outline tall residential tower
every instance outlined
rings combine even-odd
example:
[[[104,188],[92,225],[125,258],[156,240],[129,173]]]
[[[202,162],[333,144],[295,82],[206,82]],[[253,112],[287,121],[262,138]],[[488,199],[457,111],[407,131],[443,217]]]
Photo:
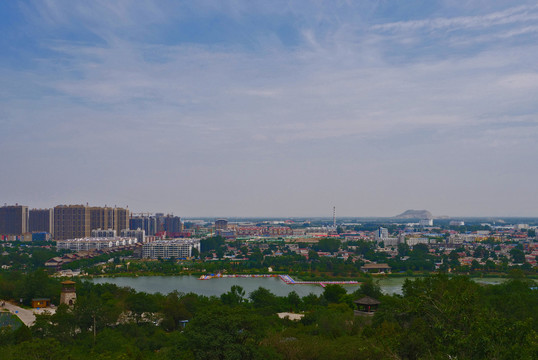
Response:
[[[6,206],[0,207],[0,234],[5,235],[21,235],[28,232],[28,207],[16,204],[12,206]]]

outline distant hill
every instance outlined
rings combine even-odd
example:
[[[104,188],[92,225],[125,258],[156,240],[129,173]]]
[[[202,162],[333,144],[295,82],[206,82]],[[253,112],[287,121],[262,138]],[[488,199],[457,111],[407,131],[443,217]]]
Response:
[[[406,210],[406,211],[396,216],[395,217],[395,218],[404,219],[432,219],[434,218],[432,214],[429,211],[425,210]]]

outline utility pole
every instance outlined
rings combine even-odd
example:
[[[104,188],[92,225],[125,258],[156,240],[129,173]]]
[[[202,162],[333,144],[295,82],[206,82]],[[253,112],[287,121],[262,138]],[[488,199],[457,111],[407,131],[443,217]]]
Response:
[[[95,346],[96,340],[96,316],[94,312],[93,317],[93,340]]]

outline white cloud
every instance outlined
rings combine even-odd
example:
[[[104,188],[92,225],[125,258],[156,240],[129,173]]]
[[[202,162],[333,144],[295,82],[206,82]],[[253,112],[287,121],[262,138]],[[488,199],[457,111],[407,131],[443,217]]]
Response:
[[[331,26],[324,30],[309,23],[301,25],[302,43],[289,47],[263,37],[263,46],[253,49],[233,43],[211,44],[168,44],[126,34],[140,20],[141,27],[154,22],[174,23],[182,14],[170,14],[149,1],[136,8],[123,3],[80,3],[63,7],[54,2],[42,2],[35,13],[44,20],[43,28],[86,27],[100,36],[101,41],[59,39],[47,33],[48,41],[43,42],[48,55],[40,55],[39,66],[31,70],[3,69],[0,90],[0,120],[4,130],[0,152],[18,146],[27,150],[17,154],[4,165],[6,171],[31,184],[25,164],[32,163],[32,173],[49,171],[51,179],[42,190],[67,177],[88,187],[83,194],[105,200],[109,197],[131,198],[141,210],[148,198],[161,197],[150,210],[169,209],[171,200],[180,205],[173,211],[194,214],[275,214],[279,211],[299,214],[302,208],[319,214],[325,203],[338,199],[350,215],[391,215],[387,207],[377,207],[379,193],[400,204],[413,201],[429,203],[447,201],[447,214],[465,210],[479,214],[479,206],[464,209],[447,195],[438,194],[437,184],[443,184],[454,197],[465,188],[465,181],[456,179],[452,185],[447,177],[465,172],[473,187],[502,171],[490,163],[499,162],[510,170],[536,174],[522,163],[538,150],[531,134],[536,134],[537,92],[538,74],[533,60],[538,58],[538,47],[533,43],[496,44],[467,52],[452,51],[447,57],[436,53],[445,43],[424,54],[418,48],[429,39],[412,31],[418,29],[481,29],[479,34],[458,32],[459,40],[473,43],[482,36],[501,36],[503,32],[488,28],[511,24],[508,34],[535,34],[536,7],[519,7],[483,15],[390,23],[367,29],[364,23],[350,23],[345,15],[329,19]],[[196,11],[211,13],[215,5],[238,21],[252,11],[247,3],[220,5],[209,2]],[[110,186],[103,190],[96,172],[106,172]],[[519,179],[511,184],[529,191],[531,181]],[[405,49],[392,47],[394,35],[407,42]],[[76,199],[81,190],[71,186],[66,195]],[[262,14],[282,11],[269,6]],[[521,162],[509,162],[521,151]],[[271,199],[263,198],[262,192],[276,194]],[[355,211],[349,202],[363,206]],[[18,189],[10,179],[8,189]],[[409,33],[393,35],[398,29]],[[328,15],[319,14],[320,22]]]
[[[435,30],[436,29],[462,29],[485,28],[501,25],[527,22],[537,20],[538,18],[538,5],[519,6],[483,15],[469,16],[460,16],[448,18],[444,18],[440,17],[436,18],[421,20],[401,21],[390,23],[386,23],[373,26],[373,30],[390,31],[407,31],[423,29]]]

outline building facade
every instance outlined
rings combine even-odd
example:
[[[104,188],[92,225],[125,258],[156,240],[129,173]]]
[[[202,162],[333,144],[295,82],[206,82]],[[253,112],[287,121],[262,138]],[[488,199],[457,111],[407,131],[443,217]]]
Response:
[[[419,220],[419,225],[422,226],[433,226],[433,219],[423,219]]]
[[[129,229],[141,229],[145,231],[145,236],[152,236],[156,234],[157,230],[157,221],[156,217],[148,215],[132,216],[129,220]]]
[[[56,246],[57,250],[85,251],[89,251],[108,250],[129,246],[137,244],[137,239],[133,238],[93,238],[89,237],[87,238],[60,240],[57,241]]]
[[[164,230],[168,233],[178,233],[182,231],[182,225],[180,217],[175,216],[171,215],[167,215],[164,219]]]
[[[113,238],[117,237],[117,233],[116,230],[109,229],[107,230],[98,229],[94,229],[92,230],[91,231],[91,237],[98,238]]]
[[[144,243],[142,250],[142,257],[152,259],[167,259],[174,258],[179,259],[192,257],[193,248],[200,252],[200,239],[175,239],[173,240],[159,240],[149,243]]]
[[[377,240],[380,240],[385,239],[389,237],[389,233],[387,228],[381,227],[376,231],[376,232],[375,236]]]
[[[215,230],[226,230],[228,227],[228,221],[225,219],[217,219],[215,222]]]
[[[30,209],[29,212],[29,232],[45,232],[53,235],[54,231],[54,213],[53,209]]]
[[[5,235],[22,235],[28,232],[28,207],[16,204],[16,205],[0,207],[0,234]]]
[[[139,228],[135,230],[131,229],[126,229],[121,231],[121,237],[125,237],[136,238],[139,244],[140,243],[145,243],[146,241],[145,231]]]
[[[90,236],[90,207],[83,205],[59,205],[54,208],[54,238],[57,240],[62,240],[78,238],[85,238]]]
[[[115,207],[108,207],[90,207],[90,229],[93,230],[98,229],[109,230],[107,229],[115,230],[118,235],[122,230],[129,229],[129,210],[127,209]]]

